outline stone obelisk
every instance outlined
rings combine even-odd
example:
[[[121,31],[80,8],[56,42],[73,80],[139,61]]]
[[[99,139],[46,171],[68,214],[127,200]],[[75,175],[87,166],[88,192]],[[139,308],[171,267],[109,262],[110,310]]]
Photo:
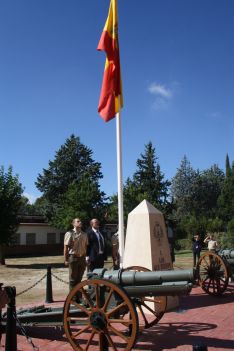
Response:
[[[132,266],[141,266],[154,271],[161,270],[169,270],[173,268],[165,223],[163,214],[152,205],[147,200],[143,200],[133,211],[129,213],[128,218],[123,264],[123,269]],[[178,297],[168,297],[168,310],[178,306]]]

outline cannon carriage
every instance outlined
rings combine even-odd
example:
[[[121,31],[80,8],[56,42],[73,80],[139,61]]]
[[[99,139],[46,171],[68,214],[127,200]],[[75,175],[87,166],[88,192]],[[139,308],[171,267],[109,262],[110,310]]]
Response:
[[[62,309],[56,308],[45,308],[41,305],[39,309],[34,309],[31,311],[19,311],[17,314],[17,322],[31,326],[52,325],[58,325],[63,326],[66,336],[72,348],[76,351],[93,350],[110,351],[131,350],[136,341],[139,330],[149,328],[156,324],[162,317],[166,309],[167,301],[167,296],[176,296],[189,294],[192,288],[195,278],[195,271],[192,269],[188,270],[170,271],[150,271],[141,267],[131,267],[127,269],[115,271],[107,271],[106,269],[96,270],[88,275],[88,279],[78,284],[71,290],[66,299]]]
[[[230,280],[233,281],[234,279],[234,249],[223,249],[217,252],[209,251],[203,254],[198,261],[196,269],[196,273],[198,278],[198,282],[202,289],[207,293],[211,295],[218,296],[223,294],[226,290],[228,286]]]
[[[28,311],[17,311],[17,322],[30,326],[53,325],[63,326],[68,342],[75,351],[94,350],[110,351],[131,350],[136,342],[139,330],[150,328],[159,322],[166,310],[168,296],[176,296],[189,294],[197,278],[200,285],[205,292],[211,295],[220,295],[226,290],[229,280],[234,278],[234,249],[222,250],[217,254],[213,252],[207,252],[201,256],[196,269],[161,271],[150,271],[146,268],[135,266],[115,271],[109,271],[105,269],[97,270],[89,274],[87,279],[76,285],[66,298],[63,308],[53,308],[41,306]]]
[[[155,272],[147,271],[136,271],[130,270],[108,271],[104,270],[95,270],[91,276],[86,280],[77,285],[68,295],[64,305],[63,316],[63,324],[66,335],[71,345],[75,351],[92,350],[131,350],[135,343],[138,335],[139,328],[148,328],[158,322],[165,312],[165,301],[162,296],[186,295],[190,293],[192,288],[195,275],[194,270],[172,271],[159,271]],[[85,316],[81,317],[72,316],[74,306],[81,310]],[[76,302],[74,297],[82,295],[82,303]]]

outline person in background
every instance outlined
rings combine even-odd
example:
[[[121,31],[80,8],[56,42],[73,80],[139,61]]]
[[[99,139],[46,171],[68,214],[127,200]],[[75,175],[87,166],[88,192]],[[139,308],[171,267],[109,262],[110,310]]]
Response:
[[[194,235],[194,236],[192,240],[192,244],[193,260],[193,267],[196,267],[196,264],[200,258],[200,254],[202,249],[202,242],[200,238],[200,236],[201,235],[198,234]]]
[[[100,228],[100,223],[98,219],[93,219],[90,221],[90,225],[91,229],[87,232],[88,236],[88,244],[86,256],[86,260],[88,265],[89,271],[92,271],[97,268],[103,268],[104,266],[104,262],[107,258],[106,253],[106,247],[104,234],[100,231],[99,226]]]
[[[69,231],[65,234],[64,241],[64,260],[65,266],[69,266],[69,288],[70,290],[76,285],[81,282],[84,273],[86,268],[86,254],[88,243],[88,237],[86,233],[82,231],[82,222],[78,217],[72,220],[73,229]],[[79,302],[80,296],[77,296],[77,302]]]
[[[116,270],[120,268],[120,263],[119,246],[119,235],[118,231],[112,235],[111,239],[112,255],[113,265],[113,269]]]
[[[170,251],[171,258],[172,264],[175,262],[175,255],[174,251],[175,247],[174,235],[173,230],[170,224],[170,222],[168,219],[166,222],[166,227],[168,240]]]
[[[203,242],[208,244],[208,250],[214,252],[218,249],[218,244],[216,240],[215,239],[213,234],[209,234],[208,232],[208,234],[204,240],[205,241]]]

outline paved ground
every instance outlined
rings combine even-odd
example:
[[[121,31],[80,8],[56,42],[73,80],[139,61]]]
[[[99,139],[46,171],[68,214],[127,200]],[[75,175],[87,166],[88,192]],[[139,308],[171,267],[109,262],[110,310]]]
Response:
[[[228,289],[222,297],[214,297],[207,295],[198,287],[193,288],[191,295],[184,297],[180,299],[180,306],[177,311],[165,313],[159,324],[149,329],[144,331],[139,335],[137,343],[134,350],[149,351],[173,350],[182,351],[191,351],[194,345],[201,343],[207,345],[209,351],[217,350],[222,351],[234,350],[234,284],[230,284]],[[27,334],[31,337],[34,344],[41,351],[73,351],[70,345],[66,340],[62,328],[42,327],[27,328]],[[17,351],[37,351],[27,342],[26,338],[19,333],[17,336]],[[5,339],[3,334],[1,350],[5,350]],[[58,301],[51,305],[58,305],[63,303]]]

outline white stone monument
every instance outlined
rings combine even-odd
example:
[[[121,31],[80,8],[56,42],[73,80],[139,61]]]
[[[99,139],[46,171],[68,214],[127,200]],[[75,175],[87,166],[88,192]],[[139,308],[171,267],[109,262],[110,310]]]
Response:
[[[170,252],[170,249],[167,236],[167,232],[163,214],[146,200],[143,200],[133,211],[129,213],[128,218],[125,246],[123,261],[123,269],[132,266],[141,266],[154,271],[161,270],[168,270],[173,269]],[[178,306],[178,297],[168,297],[168,310]]]

